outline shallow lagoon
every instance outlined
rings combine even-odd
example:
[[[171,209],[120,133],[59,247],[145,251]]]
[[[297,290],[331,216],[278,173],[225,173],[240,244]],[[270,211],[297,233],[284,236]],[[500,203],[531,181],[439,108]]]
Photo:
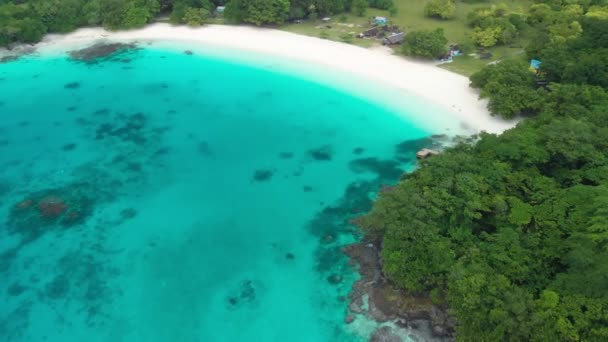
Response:
[[[315,82],[210,56],[147,48],[93,63],[77,62],[62,56],[26,58],[0,66],[0,245],[0,337],[7,341],[358,341],[368,339],[370,326],[360,316],[350,325],[345,324],[350,286],[358,275],[339,248],[358,239],[357,231],[347,221],[369,209],[371,199],[382,184],[395,183],[403,171],[413,168],[415,151],[426,144],[429,133],[404,119],[403,112],[420,110],[417,103],[399,112],[328,86],[332,79]]]

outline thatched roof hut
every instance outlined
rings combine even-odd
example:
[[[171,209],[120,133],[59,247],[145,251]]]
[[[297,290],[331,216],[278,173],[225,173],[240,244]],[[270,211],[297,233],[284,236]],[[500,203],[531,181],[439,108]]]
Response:
[[[400,33],[395,33],[384,39],[383,43],[386,45],[390,45],[399,44],[403,42],[405,37],[405,33],[403,32],[398,32]]]

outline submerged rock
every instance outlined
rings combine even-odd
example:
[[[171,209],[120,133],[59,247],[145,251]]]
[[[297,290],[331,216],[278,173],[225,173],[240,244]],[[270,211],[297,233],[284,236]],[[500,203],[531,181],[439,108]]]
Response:
[[[284,159],[290,159],[295,155],[291,152],[282,152],[279,154],[279,158]]]
[[[68,143],[70,144],[65,144],[62,148],[63,151],[71,151],[75,149],[77,145],[74,143]]]
[[[68,207],[64,201],[64,200],[54,195],[50,195],[41,199],[38,205],[38,207],[40,214],[43,218],[48,218],[53,219],[58,217],[65,212]]]
[[[113,43],[103,42],[101,43],[97,43],[89,47],[69,52],[69,54],[72,59],[87,62],[93,62],[98,59],[103,58],[107,58],[120,53],[136,49],[137,48],[136,44],[130,43]]]
[[[356,147],[358,148],[353,149],[353,154],[358,155],[362,154],[365,150],[365,149],[361,147]]]
[[[341,275],[335,274],[331,274],[327,279],[330,284],[335,285],[336,285],[342,282],[343,278]]]
[[[325,146],[311,150],[307,153],[315,160],[320,161],[328,161],[332,159],[332,150],[330,146]]]
[[[80,83],[78,82],[71,82],[64,85],[64,88],[69,89],[76,89],[80,87]]]
[[[42,235],[49,230],[69,227],[84,221],[92,214],[95,196],[100,196],[99,189],[84,183],[78,183],[64,187],[44,190],[30,194],[25,198],[15,204],[8,215],[7,225],[9,233],[18,233],[22,235],[25,241],[31,241]]]
[[[261,170],[256,170],[254,173],[253,180],[257,182],[261,182],[270,180],[272,177],[274,173],[272,170],[260,169]]]
[[[7,55],[9,56],[4,56],[0,58],[0,64],[5,63],[6,63],[18,60],[21,56],[17,55]]]
[[[370,342],[402,342],[402,341],[401,337],[393,333],[392,328],[388,326],[384,326],[379,328],[374,331],[370,339]]]
[[[123,209],[120,213],[120,215],[122,219],[130,219],[134,218],[137,214],[137,211],[133,208],[125,208],[127,209]]]

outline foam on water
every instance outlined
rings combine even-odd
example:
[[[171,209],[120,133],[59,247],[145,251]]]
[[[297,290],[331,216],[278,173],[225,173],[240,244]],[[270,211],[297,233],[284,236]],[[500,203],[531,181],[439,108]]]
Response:
[[[417,142],[407,151],[396,150],[397,143],[426,137],[430,133],[404,120],[403,114],[330,86],[331,79],[315,82],[212,56],[192,56],[167,50],[148,48],[89,65],[59,56],[27,58],[0,66],[0,297],[0,339],[6,341],[355,341],[368,338],[371,328],[368,323],[345,324],[348,291],[357,274],[339,248],[357,239],[357,233],[347,220],[368,210],[373,193],[383,184],[395,182],[402,171],[412,169]]]

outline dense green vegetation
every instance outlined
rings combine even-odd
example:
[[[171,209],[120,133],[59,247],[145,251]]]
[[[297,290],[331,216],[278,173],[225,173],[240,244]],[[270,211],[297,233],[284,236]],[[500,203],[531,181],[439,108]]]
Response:
[[[444,54],[445,54],[447,41],[442,28],[438,28],[432,31],[429,30],[413,31],[407,34],[403,46],[403,50],[404,54],[408,55],[431,58],[436,58]]]
[[[0,0],[0,45],[5,45],[16,42],[38,42],[44,34],[54,32],[68,32],[82,26],[100,25],[112,30],[133,28],[140,27],[150,22],[160,13],[170,13],[171,22],[201,25],[214,10],[216,5],[222,4],[223,0],[91,0],[32,0],[26,1],[8,0]]]
[[[281,24],[291,19],[307,19],[314,20],[326,16],[353,11],[361,17],[366,13],[368,7],[394,11],[393,0],[232,0],[228,1],[224,0],[0,0],[0,45],[22,42],[30,43],[39,41],[44,34],[56,32],[62,33],[71,31],[81,26],[102,26],[111,30],[137,28],[149,23],[158,15],[169,15],[170,23],[197,26],[206,22],[212,17],[218,15],[215,11],[217,6],[226,5],[224,16],[228,23],[248,23],[258,25],[274,25]]]
[[[424,9],[425,15],[431,17],[435,17],[441,19],[449,19],[453,17],[455,13],[456,7],[455,3],[451,0],[430,0],[426,5]]]
[[[608,341],[608,139],[608,18],[604,14],[607,8],[587,2],[572,12],[570,5],[553,2],[547,7],[538,4],[527,21],[537,36],[526,50],[529,58],[539,58],[542,62],[538,75],[531,72],[527,63],[514,60],[487,67],[472,77],[472,85],[480,87],[495,112],[506,117],[525,114],[530,117],[502,135],[481,134],[475,144],[461,144],[423,162],[418,170],[404,177],[392,191],[382,193],[370,214],[361,221],[369,236],[383,239],[383,266],[386,274],[395,285],[414,293],[426,293],[440,305],[447,305],[458,320],[457,339],[466,341]]]

